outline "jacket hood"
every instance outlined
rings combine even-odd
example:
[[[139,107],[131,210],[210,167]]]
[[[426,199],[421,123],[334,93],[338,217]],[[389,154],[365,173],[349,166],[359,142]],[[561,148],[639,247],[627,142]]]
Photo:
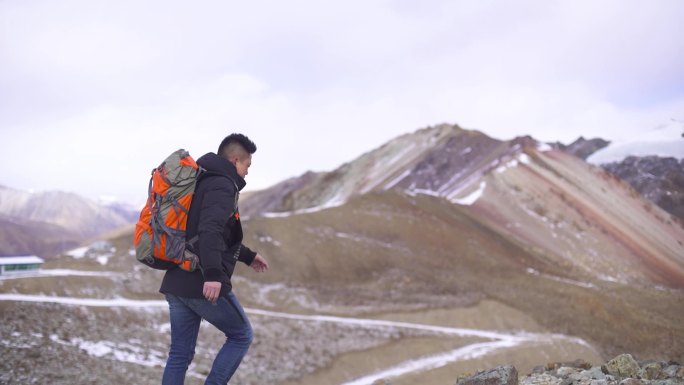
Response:
[[[216,173],[230,177],[236,184],[241,191],[246,185],[246,181],[240,176],[237,173],[236,167],[226,159],[214,153],[210,152],[202,156],[196,161],[199,166],[210,172]]]

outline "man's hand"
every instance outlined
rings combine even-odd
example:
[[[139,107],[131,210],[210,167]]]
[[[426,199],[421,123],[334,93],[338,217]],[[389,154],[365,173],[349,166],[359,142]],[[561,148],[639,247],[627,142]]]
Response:
[[[268,268],[268,264],[267,262],[261,255],[257,254],[254,259],[250,266],[251,267],[252,267],[254,271],[259,272],[263,272],[267,270]]]
[[[203,290],[203,294],[207,300],[215,304],[220,294],[221,289],[222,285],[221,282],[215,281],[208,281],[204,283]]]

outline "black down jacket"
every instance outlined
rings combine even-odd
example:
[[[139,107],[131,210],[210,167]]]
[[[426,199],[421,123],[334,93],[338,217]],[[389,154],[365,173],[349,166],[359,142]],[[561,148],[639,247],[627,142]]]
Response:
[[[196,163],[206,170],[199,178],[189,211],[185,239],[190,240],[198,236],[197,242],[192,244],[190,248],[199,256],[201,269],[190,272],[177,268],[172,268],[166,272],[161,285],[160,292],[190,298],[203,298],[203,286],[205,281],[218,281],[222,283],[221,295],[225,295],[232,290],[231,279],[235,265],[238,260],[250,265],[257,254],[242,244],[243,234],[237,206],[239,192],[246,184],[245,180],[237,174],[235,166],[227,160],[213,153],[208,153],[198,159]]]

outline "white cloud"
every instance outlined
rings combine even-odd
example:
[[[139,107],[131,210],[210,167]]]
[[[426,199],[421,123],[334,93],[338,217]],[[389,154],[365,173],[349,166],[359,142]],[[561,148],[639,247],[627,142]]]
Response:
[[[672,118],[684,119],[684,39],[680,39],[684,3],[677,1],[601,1],[551,2],[534,0],[511,2],[494,0],[474,2],[437,0],[421,2],[380,0],[325,3],[304,0],[237,2],[90,2],[74,0],[57,3],[46,1],[0,3],[0,139],[11,158],[19,160],[22,166],[2,170],[0,182],[17,188],[64,189],[96,195],[117,195],[131,199],[145,189],[149,170],[174,148],[184,146],[197,155],[214,150],[221,139],[230,132],[243,131],[259,145],[247,186],[260,188],[309,170],[329,170],[403,133],[441,122],[457,123],[502,139],[529,134],[543,140],[571,141],[580,135],[618,139],[652,128]]]

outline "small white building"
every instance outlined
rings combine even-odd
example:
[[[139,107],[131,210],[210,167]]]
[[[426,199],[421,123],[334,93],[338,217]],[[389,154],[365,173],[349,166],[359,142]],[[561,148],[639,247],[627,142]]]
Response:
[[[10,257],[0,257],[0,276],[3,275],[18,274],[38,271],[44,262],[42,258],[35,256],[12,256]]]

